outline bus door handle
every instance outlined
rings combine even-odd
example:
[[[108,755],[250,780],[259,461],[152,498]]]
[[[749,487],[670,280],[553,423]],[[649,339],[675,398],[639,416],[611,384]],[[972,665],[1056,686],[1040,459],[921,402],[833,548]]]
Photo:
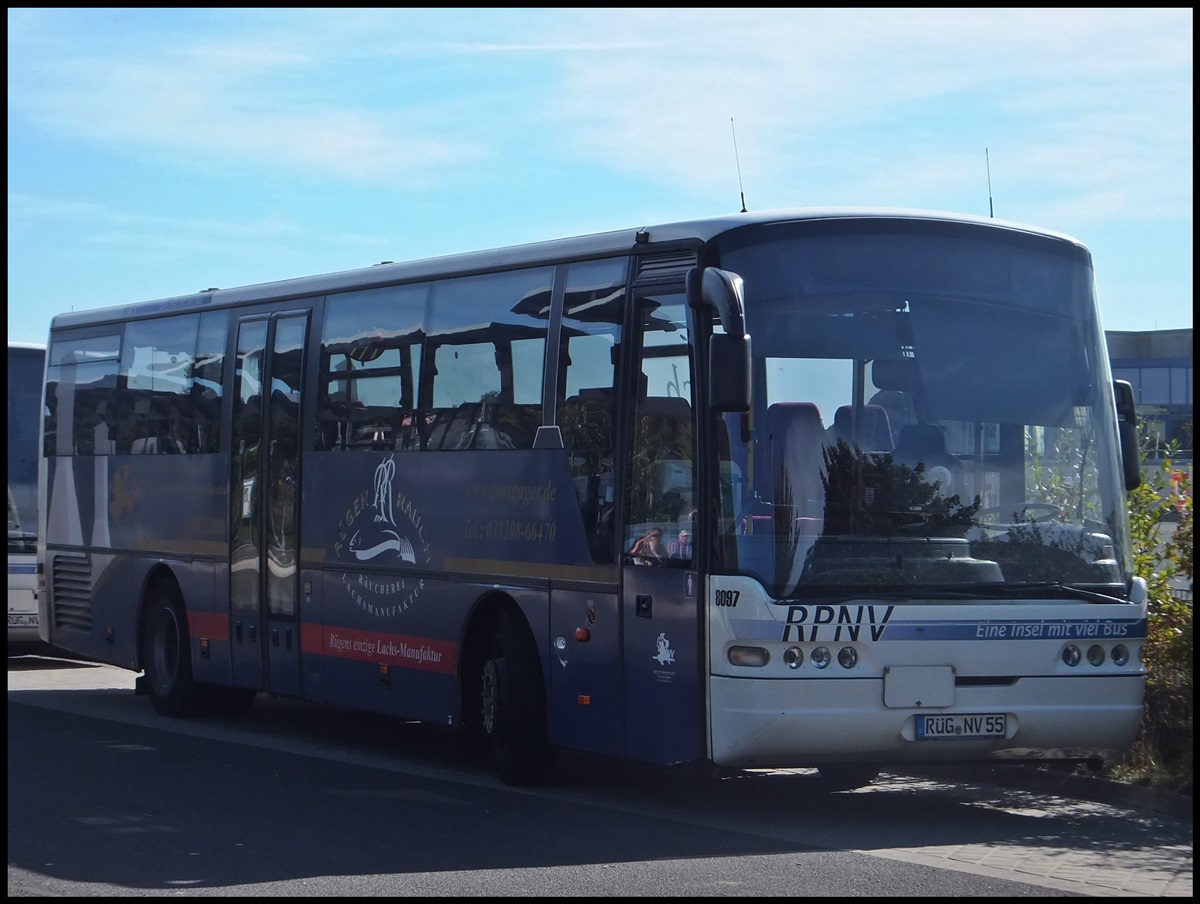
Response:
[[[652,618],[652,596],[649,594],[635,594],[635,616],[639,617],[648,618]]]
[[[273,646],[279,646],[279,632],[277,628],[271,628],[271,642]]]

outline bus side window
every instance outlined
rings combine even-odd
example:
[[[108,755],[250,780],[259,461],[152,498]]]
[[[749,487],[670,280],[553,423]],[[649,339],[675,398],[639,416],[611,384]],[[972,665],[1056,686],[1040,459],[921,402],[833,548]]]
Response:
[[[615,365],[619,355],[626,294],[624,289],[629,261],[626,257],[570,263],[563,306],[556,422],[561,429],[585,533],[594,562],[612,562],[615,550],[613,517],[615,502],[616,412]]]
[[[613,479],[615,404],[614,391],[611,387],[583,388],[559,407],[558,421],[569,458],[578,501],[594,558],[601,560],[609,555],[612,511],[615,496]]]
[[[81,455],[110,454],[116,434],[114,419],[116,415],[112,402],[115,396],[118,373],[118,363],[114,354],[113,359],[76,363],[71,359],[61,366],[50,367],[49,379],[55,386],[57,396],[56,405],[60,413],[71,412],[69,424],[60,420],[57,425],[57,438],[55,454]]]
[[[686,517],[693,507],[692,415],[690,403],[685,399],[674,397],[648,397],[643,402],[639,412],[638,436],[643,440],[641,450],[650,462],[654,498],[651,502],[649,515],[654,520],[677,522]]]
[[[339,451],[392,449],[409,450],[421,448],[415,415],[417,377],[422,365],[425,309],[429,291],[428,284],[408,285],[341,293],[329,297],[325,310],[319,361],[318,412],[315,449]]]
[[[458,406],[433,410],[433,422],[427,440],[427,448],[431,450],[451,450],[471,448],[474,435],[474,429],[479,417],[478,411],[481,406],[477,403],[464,403]]]
[[[554,270],[543,266],[441,280],[433,283],[428,318],[428,335],[419,397],[439,414],[429,438],[429,449],[496,450],[530,449],[541,419],[547,328],[545,301],[550,297]]]
[[[641,325],[638,371],[639,385],[634,413],[627,517],[623,537],[627,547],[650,530],[660,530],[667,541],[678,540],[681,529],[690,533],[697,504],[691,348],[688,342],[688,309],[682,293],[642,295],[637,302]]]

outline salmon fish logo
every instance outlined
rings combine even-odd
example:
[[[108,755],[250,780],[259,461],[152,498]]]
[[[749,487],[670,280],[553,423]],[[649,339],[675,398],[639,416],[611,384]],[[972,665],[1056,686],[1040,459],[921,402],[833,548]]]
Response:
[[[427,531],[417,506],[395,487],[396,467],[394,457],[390,457],[376,467],[372,490],[365,490],[353,499],[337,529],[337,538],[333,545],[333,558],[351,567],[360,564],[401,570],[389,573],[373,569],[368,573],[353,571],[341,572],[341,583],[355,604],[370,615],[386,617],[401,614],[415,603],[426,585],[423,578],[405,573],[409,566],[427,565],[431,557]]]

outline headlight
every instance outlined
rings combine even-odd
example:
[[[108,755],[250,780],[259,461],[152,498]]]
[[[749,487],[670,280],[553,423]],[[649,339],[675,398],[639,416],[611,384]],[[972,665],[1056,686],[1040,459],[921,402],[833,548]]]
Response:
[[[768,650],[759,647],[741,646],[731,646],[728,651],[727,656],[730,663],[736,666],[762,667],[768,664],[770,656]]]

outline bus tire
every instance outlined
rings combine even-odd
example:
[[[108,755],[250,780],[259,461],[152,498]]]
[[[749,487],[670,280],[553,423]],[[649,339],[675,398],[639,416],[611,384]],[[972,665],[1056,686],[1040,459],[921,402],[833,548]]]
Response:
[[[511,786],[529,786],[542,784],[549,780],[556,764],[556,751],[548,740],[545,694],[541,666],[532,638],[522,619],[512,610],[506,610],[498,617],[488,655],[483,660],[480,681],[480,711],[483,732],[487,739],[496,771],[503,782]]]
[[[853,790],[870,784],[879,774],[880,770],[876,767],[867,764],[845,763],[823,764],[818,767],[818,774],[821,790],[831,792]]]
[[[201,710],[205,695],[192,676],[190,644],[185,609],[178,595],[169,582],[159,581],[149,591],[143,613],[141,635],[142,653],[141,658],[146,680],[144,686],[155,711],[165,716],[182,717],[197,715]]]

